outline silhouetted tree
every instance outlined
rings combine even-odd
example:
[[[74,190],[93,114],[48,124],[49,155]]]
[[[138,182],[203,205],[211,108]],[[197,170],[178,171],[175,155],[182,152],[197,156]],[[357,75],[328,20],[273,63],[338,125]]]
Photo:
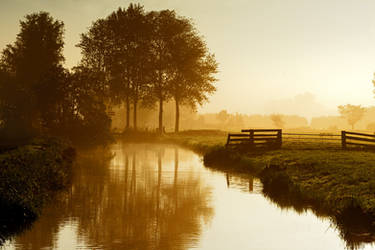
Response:
[[[150,95],[147,93],[150,79],[148,72],[150,71],[150,56],[152,27],[142,6],[130,4],[127,9],[120,8],[111,14],[106,19],[101,19],[95,22],[87,33],[82,35],[80,44],[78,46],[82,49],[84,57],[83,61],[84,65],[99,71],[103,71],[106,75],[105,80],[107,84],[109,96],[116,103],[125,103],[126,107],[126,130],[130,127],[129,116],[130,118],[130,105],[132,101],[134,111],[133,124],[135,130],[137,127],[137,108],[140,101],[143,101]]]
[[[180,104],[188,105],[195,109],[197,104],[202,105],[207,99],[207,95],[212,93],[217,89],[211,84],[216,80],[212,75],[217,72],[217,64],[213,55],[208,54],[208,50],[205,44],[194,28],[189,20],[180,17],[176,20],[181,27],[181,32],[173,41],[171,48],[172,61],[171,66],[171,80],[168,88],[176,104],[175,128],[175,132],[179,132],[180,107],[179,109]]]
[[[110,130],[111,124],[111,120],[107,112],[107,106],[103,100],[104,90],[102,89],[103,73],[92,70],[85,67],[75,67],[71,75],[69,83],[66,87],[65,95],[64,116],[65,118],[64,123],[60,127],[61,135],[68,135],[71,140],[76,144],[82,142],[86,144],[94,144],[106,142],[111,139]]]
[[[94,142],[103,142],[111,138],[109,133],[111,121],[106,112],[107,86],[103,70],[97,70],[98,65],[91,67],[81,65],[70,72],[63,67],[64,58],[62,54],[63,44],[63,22],[54,20],[47,12],[40,12],[26,16],[25,21],[21,21],[21,29],[14,44],[8,46],[2,53],[0,65],[0,123],[3,135],[12,140],[17,139],[22,139],[32,136],[36,131],[42,134],[56,135],[67,137],[75,142],[79,140]]]
[[[338,106],[338,109],[341,116],[346,119],[349,124],[351,125],[352,129],[354,129],[354,125],[360,120],[362,119],[366,111],[366,108],[362,107],[360,106],[362,105],[354,105],[348,104],[346,105],[342,105]]]
[[[79,67],[81,72],[85,72],[90,74],[90,78],[96,77],[96,90],[100,91],[102,96],[101,97],[103,102],[108,102],[109,99],[116,101],[115,97],[118,96],[110,92],[109,81],[109,65],[112,60],[114,60],[111,54],[111,51],[114,46],[111,32],[108,24],[104,19],[100,19],[95,21],[87,33],[81,35],[81,40],[77,47],[81,48],[82,58]]]
[[[24,21],[20,22],[21,31],[17,36],[15,43],[11,45],[7,45],[6,49],[2,52],[1,60],[0,89],[1,119],[4,123],[3,126],[9,128],[8,134],[21,135],[28,136],[34,127],[40,130],[48,129],[53,124],[57,122],[59,109],[61,102],[60,92],[65,80],[66,72],[62,65],[64,61],[62,50],[64,45],[63,38],[63,22],[53,19],[46,11],[32,14],[26,16]]]
[[[151,12],[150,14],[154,28],[152,47],[154,66],[154,80],[152,85],[153,93],[159,104],[159,131],[163,132],[163,104],[173,97],[176,103],[176,118],[175,131],[179,131],[179,104],[189,104],[194,107],[197,104],[202,104],[207,98],[207,94],[211,93],[216,90],[212,83],[216,79],[211,76],[216,72],[217,64],[213,56],[208,54],[206,46],[192,25],[190,20],[177,16],[174,11],[166,10],[156,12]]]
[[[176,103],[176,119],[175,130],[179,131],[179,112],[181,104],[189,105],[195,108],[197,104],[201,105],[207,100],[207,96],[216,90],[212,84],[216,79],[212,76],[217,70],[217,64],[214,56],[208,53],[208,49],[189,20],[182,17],[178,17],[174,11],[167,10],[150,12],[146,13],[141,5],[130,4],[126,10],[120,8],[106,18],[95,22],[87,33],[82,35],[79,46],[82,50],[83,56],[82,65],[98,71],[104,71],[106,84],[110,98],[118,103],[126,103],[126,128],[129,128],[130,103],[132,103],[134,112],[134,128],[137,129],[137,108],[140,103],[147,107],[152,107],[157,101],[159,105],[159,131],[163,132],[163,104],[173,98]]]
[[[137,109],[140,101],[144,102],[149,95],[149,83],[151,79],[149,72],[152,70],[151,51],[152,26],[149,19],[141,5],[136,5],[130,4],[127,9],[119,9],[111,14],[107,19],[109,26],[113,33],[114,46],[112,54],[114,59],[111,64],[111,68],[118,69],[117,73],[120,74],[125,81],[125,86],[119,88],[120,92],[118,93],[123,93],[126,98],[130,97],[132,99],[133,109],[133,125],[134,129],[137,129]]]

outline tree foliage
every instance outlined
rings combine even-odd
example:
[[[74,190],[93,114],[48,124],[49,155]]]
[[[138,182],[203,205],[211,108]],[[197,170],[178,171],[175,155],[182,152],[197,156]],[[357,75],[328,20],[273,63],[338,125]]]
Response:
[[[130,4],[128,8],[120,8],[106,17],[95,21],[86,33],[81,35],[81,41],[77,46],[82,50],[82,59],[78,66],[70,70],[64,68],[63,48],[64,44],[64,22],[55,19],[47,12],[28,14],[20,24],[21,29],[14,44],[8,45],[1,54],[0,67],[0,126],[2,133],[11,136],[27,137],[37,133],[66,136],[74,140],[104,140],[109,138],[111,120],[108,114],[114,104],[125,104],[127,108],[127,128],[129,128],[130,107],[133,107],[133,128],[137,129],[137,109],[141,105],[150,109],[159,103],[159,130],[163,132],[163,104],[173,99],[176,104],[176,132],[179,128],[180,105],[188,105],[194,108],[204,103],[216,89],[213,84],[216,80],[213,75],[217,72],[217,64],[214,55],[210,54],[204,42],[189,19],[177,15],[174,11],[168,10],[146,12],[141,5]]]
[[[63,38],[64,30],[64,23],[55,19],[45,12],[40,12],[26,16],[24,21],[20,22],[21,29],[14,44],[8,45],[1,55],[0,70],[0,117],[2,132],[2,137],[6,136],[10,139],[25,138],[41,133],[45,134],[65,136],[75,140],[81,139],[85,136],[93,141],[93,133],[97,137],[108,137],[110,121],[103,109],[102,75],[95,70],[81,70],[77,68],[73,74],[63,67],[64,58],[62,52],[64,44]]]
[[[354,125],[360,120],[362,119],[366,111],[366,108],[362,107],[360,106],[362,105],[354,105],[348,104],[346,105],[342,105],[338,106],[338,110],[341,116],[347,120],[347,122],[351,125],[352,129],[354,129]]]
[[[61,101],[60,93],[64,83],[66,72],[62,65],[64,61],[62,50],[64,45],[63,38],[63,23],[53,19],[46,11],[25,16],[25,21],[20,22],[21,30],[16,39],[15,43],[6,47],[1,56],[1,81],[0,79],[1,119],[9,131],[13,134],[28,135],[33,128],[43,129],[58,119],[58,112]]]
[[[195,107],[204,103],[210,94],[216,90],[212,83],[216,80],[212,75],[217,72],[217,64],[213,55],[208,53],[207,47],[193,26],[190,20],[179,16],[173,11],[168,10],[145,12],[142,6],[130,4],[127,9],[119,9],[108,16],[95,22],[86,34],[83,34],[79,46],[82,50],[83,58],[83,66],[99,70],[105,73],[111,99],[118,103],[124,103],[127,108],[127,128],[129,128],[129,110],[131,102],[133,106],[134,128],[136,128],[136,120],[138,103],[151,108],[156,101],[159,105],[159,130],[162,131],[163,125],[163,104],[173,98],[176,103],[176,131],[178,131],[179,117],[179,104],[185,104]]]

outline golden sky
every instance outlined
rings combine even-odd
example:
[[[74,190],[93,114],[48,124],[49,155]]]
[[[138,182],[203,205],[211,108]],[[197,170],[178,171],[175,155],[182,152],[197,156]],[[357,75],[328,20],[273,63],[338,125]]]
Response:
[[[180,15],[192,18],[197,28],[204,37],[211,52],[215,53],[220,64],[218,78],[218,92],[211,98],[211,102],[199,110],[203,112],[215,112],[225,109],[231,112],[258,113],[294,113],[310,117],[317,114],[326,115],[336,113],[337,106],[346,103],[367,105],[375,105],[372,80],[375,69],[375,0],[231,0],[145,0],[137,2],[145,6],[145,10],[175,9]],[[79,34],[85,32],[92,22],[98,18],[104,17],[119,7],[127,7],[131,1],[115,0],[0,0],[0,49],[4,48],[6,44],[13,42],[19,30],[18,22],[24,15],[41,10],[50,12],[54,17],[64,21],[66,30],[65,49],[66,65],[71,68],[80,60],[80,50],[74,46],[79,42]]]

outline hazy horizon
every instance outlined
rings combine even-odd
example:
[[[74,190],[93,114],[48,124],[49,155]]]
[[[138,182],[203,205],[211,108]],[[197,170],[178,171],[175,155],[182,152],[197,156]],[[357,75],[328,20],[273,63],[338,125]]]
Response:
[[[210,98],[210,102],[198,110],[203,113],[216,112],[225,109],[232,113],[237,112],[250,114],[274,112],[299,115],[307,117],[337,114],[337,106],[349,103],[357,105],[369,106],[374,104],[372,79],[375,68],[375,22],[372,11],[375,7],[375,2],[367,0],[358,4],[354,1],[308,1],[304,0],[268,1],[255,0],[249,1],[172,1],[138,1],[147,11],[165,9],[175,9],[178,14],[192,19],[200,33],[204,37],[211,52],[215,53],[219,66],[217,87],[218,91]],[[65,23],[65,48],[66,66],[71,67],[77,64],[81,56],[79,48],[75,47],[81,33],[85,32],[94,20],[106,16],[119,7],[127,7],[131,1],[68,0],[59,2],[43,0],[28,1],[22,0],[2,0],[0,13],[3,18],[0,27],[0,49],[5,48],[6,44],[13,43],[19,30],[19,20],[29,13],[44,10]],[[296,106],[295,101],[304,94],[308,98]]]

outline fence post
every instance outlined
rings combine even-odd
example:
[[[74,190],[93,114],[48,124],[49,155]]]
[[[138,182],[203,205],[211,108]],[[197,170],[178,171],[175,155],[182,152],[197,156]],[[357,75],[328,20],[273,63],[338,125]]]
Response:
[[[278,130],[277,137],[278,141],[278,145],[281,149],[282,143],[282,129]]]
[[[227,147],[228,147],[230,140],[230,134],[228,133],[227,141],[226,146]]]
[[[252,128],[250,131],[249,138],[251,147],[252,146],[254,145],[254,131]]]
[[[345,149],[346,149],[346,132],[345,131],[341,131],[341,136],[342,148]]]

